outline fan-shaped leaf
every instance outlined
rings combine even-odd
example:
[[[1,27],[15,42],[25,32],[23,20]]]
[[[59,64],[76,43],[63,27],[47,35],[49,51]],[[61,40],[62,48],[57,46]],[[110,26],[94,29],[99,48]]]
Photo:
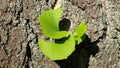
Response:
[[[59,44],[61,43],[57,44],[59,43],[49,42],[47,42],[43,40],[42,40],[40,37],[38,41],[39,47],[44,54],[52,60],[59,60],[66,59],[75,49],[75,45],[74,36],[72,35],[70,35],[69,39],[65,41],[66,42]]]
[[[85,34],[86,33],[87,27],[85,22],[83,21],[82,21],[79,26],[75,29],[75,31],[80,38],[83,34]]]
[[[63,9],[59,8],[54,10],[49,10],[44,12],[39,16],[39,20],[41,25],[42,31],[43,29],[43,34],[48,37],[58,39],[64,37],[65,37],[69,34],[68,33],[67,31],[59,31],[59,25],[60,17],[62,13],[62,10]]]
[[[81,37],[86,33],[87,27],[85,22],[83,21],[82,21],[79,26],[75,29],[75,31],[73,35],[75,36],[75,40],[77,40],[77,44],[79,44],[81,41],[82,43],[82,41]]]

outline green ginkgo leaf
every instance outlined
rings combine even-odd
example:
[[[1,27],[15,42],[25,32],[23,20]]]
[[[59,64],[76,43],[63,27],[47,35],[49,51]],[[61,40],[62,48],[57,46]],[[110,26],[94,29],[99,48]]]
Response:
[[[60,43],[48,42],[45,41],[40,38],[38,40],[39,47],[41,50],[43,54],[44,54],[52,60],[58,60],[67,59],[68,56],[72,54],[71,53],[75,50],[75,45],[74,36],[73,35],[69,35],[71,36],[67,39],[69,40],[67,40],[63,43]]]
[[[75,30],[75,31],[79,37],[80,37],[86,33],[87,27],[85,22],[83,20],[79,25]]]
[[[62,9],[60,8],[53,10],[48,10],[42,13],[39,17],[40,24],[43,31],[43,34],[48,37],[52,38],[59,39],[63,37],[65,37],[69,34],[68,33],[67,31],[59,31],[59,23],[62,12]]]
[[[77,42],[78,45],[81,41],[82,42],[83,39],[81,37],[86,33],[87,27],[86,23],[85,23],[83,20],[77,28],[76,28],[74,33],[73,34],[75,38],[75,39]]]

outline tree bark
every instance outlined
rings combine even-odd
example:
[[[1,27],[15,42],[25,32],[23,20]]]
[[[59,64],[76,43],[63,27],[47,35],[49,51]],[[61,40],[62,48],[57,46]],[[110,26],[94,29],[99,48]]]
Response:
[[[70,20],[71,22],[71,26],[70,31],[72,32],[77,25],[83,20],[87,21],[87,29],[86,38],[81,44],[76,46],[76,50],[68,57],[68,59],[56,61],[53,61],[48,58],[42,54],[38,47],[38,38],[43,36],[42,30],[40,29],[40,25],[38,20],[38,16],[43,12],[46,10],[51,9],[51,4],[50,0],[46,1],[47,0],[0,0],[0,68],[120,68],[120,18],[120,1],[118,0],[65,0],[64,5],[62,5],[63,11],[62,18],[66,18]]]

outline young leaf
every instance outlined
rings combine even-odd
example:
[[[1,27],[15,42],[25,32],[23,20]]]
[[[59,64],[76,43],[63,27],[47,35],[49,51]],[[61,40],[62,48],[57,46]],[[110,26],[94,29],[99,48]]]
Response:
[[[44,54],[52,60],[58,60],[67,59],[67,58],[75,49],[75,45],[74,36],[73,35],[69,35],[71,36],[67,39],[69,40],[67,40],[63,43],[59,44],[61,43],[57,44],[59,43],[47,42],[45,41],[40,38],[38,40],[39,47]]]
[[[82,41],[81,37],[86,33],[87,27],[85,22],[83,21],[82,21],[79,26],[75,29],[75,31],[73,35],[75,36],[75,40],[77,40],[77,44],[79,44],[81,41],[82,43]]]
[[[46,11],[39,16],[39,20],[41,25],[42,31],[43,29],[43,34],[48,37],[52,38],[59,39],[63,37],[65,37],[69,34],[68,33],[67,31],[59,31],[59,25],[60,17],[62,13],[62,9],[61,8],[57,8],[59,9],[51,10]]]
[[[87,27],[85,22],[83,21],[82,21],[79,26],[75,29],[75,31],[80,38],[83,34],[85,34],[86,33]]]

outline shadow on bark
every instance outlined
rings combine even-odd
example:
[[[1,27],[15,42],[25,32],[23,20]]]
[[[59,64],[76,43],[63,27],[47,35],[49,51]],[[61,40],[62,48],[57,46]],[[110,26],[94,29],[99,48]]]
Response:
[[[31,55],[31,50],[29,44],[30,42],[27,43],[27,44],[25,57],[24,58],[22,65],[26,67],[24,68],[30,68],[29,63],[31,60],[32,62]]]
[[[99,41],[99,40],[92,42],[91,43],[90,37],[89,39],[87,35],[85,35],[85,40],[84,38],[83,42],[78,45],[76,45],[76,47],[74,48],[76,48],[74,52],[68,57],[68,59],[63,60],[59,60],[55,61],[60,67],[61,68],[88,68],[89,64],[89,59],[92,54],[93,58],[99,51],[99,46],[98,48],[97,44]],[[70,25],[70,20],[68,19],[64,19],[60,21],[64,22],[68,21],[67,24],[69,21],[69,25],[67,25],[68,30],[70,28],[68,28]],[[64,26],[66,26],[66,24],[62,25],[60,25],[60,30],[63,26],[63,29],[61,30],[64,30]]]

